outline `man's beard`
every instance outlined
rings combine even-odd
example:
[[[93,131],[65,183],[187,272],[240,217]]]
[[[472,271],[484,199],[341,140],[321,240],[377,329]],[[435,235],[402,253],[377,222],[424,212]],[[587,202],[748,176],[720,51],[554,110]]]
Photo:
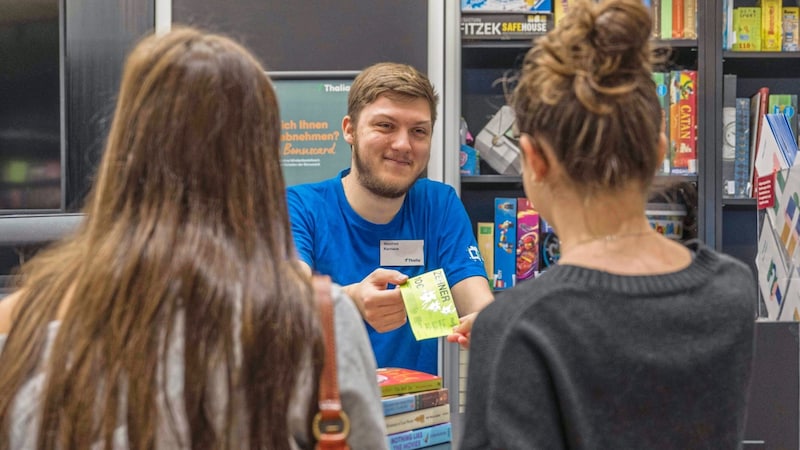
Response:
[[[359,184],[375,195],[381,197],[392,199],[401,197],[407,193],[416,181],[420,177],[421,173],[406,185],[401,187],[394,186],[384,182],[377,177],[370,166],[361,159],[358,143],[354,141],[353,146],[354,160],[357,171],[357,176]]]

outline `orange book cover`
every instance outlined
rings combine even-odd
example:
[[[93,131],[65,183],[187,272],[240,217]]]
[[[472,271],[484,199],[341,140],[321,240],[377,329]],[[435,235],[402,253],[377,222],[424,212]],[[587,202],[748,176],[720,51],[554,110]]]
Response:
[[[385,396],[433,390],[442,388],[442,380],[440,376],[405,368],[377,368],[377,380],[382,396]]]
[[[684,15],[685,13],[684,0],[672,0],[672,39],[680,39],[684,38]]]

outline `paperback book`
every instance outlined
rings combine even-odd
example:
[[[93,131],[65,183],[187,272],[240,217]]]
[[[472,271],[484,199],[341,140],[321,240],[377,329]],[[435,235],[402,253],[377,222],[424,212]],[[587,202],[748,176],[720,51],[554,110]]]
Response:
[[[735,144],[736,150],[734,166],[734,171],[735,191],[734,196],[740,198],[745,198],[750,196],[751,183],[750,162],[750,99],[745,97],[736,98],[736,124],[735,129],[736,133]]]
[[[442,387],[442,380],[440,376],[427,373],[411,369],[401,368],[377,368],[377,380],[382,396],[394,395],[441,389]]]
[[[390,450],[411,450],[429,447],[434,445],[451,442],[452,438],[452,426],[449,422],[441,424],[388,435],[387,438],[387,443]]]
[[[723,102],[722,119],[723,131],[722,154],[722,163],[723,195],[729,197],[734,197],[736,193],[735,171],[736,151],[736,74],[725,74],[723,77]]]
[[[392,434],[444,423],[449,422],[450,418],[450,404],[445,404],[432,407],[385,417],[385,421],[387,434]]]
[[[761,41],[761,8],[757,7],[740,7],[733,10],[733,18],[735,38],[731,46],[732,51],[761,51],[762,46]]]
[[[394,415],[442,405],[447,405],[449,400],[449,392],[447,388],[425,391],[414,393],[382,397],[382,404],[385,417]]]

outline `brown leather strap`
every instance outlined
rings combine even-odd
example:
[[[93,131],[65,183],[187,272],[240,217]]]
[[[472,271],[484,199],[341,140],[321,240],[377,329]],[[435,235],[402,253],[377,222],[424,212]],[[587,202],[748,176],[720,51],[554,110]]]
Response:
[[[319,411],[315,417],[312,426],[312,430],[318,442],[317,449],[347,449],[346,439],[350,428],[349,419],[342,409],[338,386],[336,356],[333,302],[330,294],[331,290],[331,279],[327,276],[313,276],[313,282],[325,343],[325,358],[319,386]]]

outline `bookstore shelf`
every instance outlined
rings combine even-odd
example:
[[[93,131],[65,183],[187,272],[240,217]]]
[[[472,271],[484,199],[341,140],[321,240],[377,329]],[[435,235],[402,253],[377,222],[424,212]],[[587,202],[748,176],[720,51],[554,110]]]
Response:
[[[462,43],[462,48],[467,49],[473,48],[480,49],[501,49],[505,48],[524,49],[531,47],[532,40],[503,40],[499,41],[482,40],[478,41],[468,41]]]
[[[478,175],[474,176],[461,176],[461,185],[474,185],[495,184],[522,185],[522,181],[520,176],[506,175]]]
[[[746,59],[744,60],[753,59],[771,59],[775,60],[788,59],[796,59],[800,58],[800,51],[790,52],[752,52],[730,51],[724,51],[722,55],[724,59]]]
[[[665,40],[660,40],[654,40],[653,43],[656,47],[683,48],[687,48],[689,49],[698,47],[698,40],[694,39],[685,39]]]
[[[722,202],[722,206],[746,207],[750,207],[755,209],[756,203],[756,198],[723,198]]]
[[[55,179],[28,180],[19,182],[0,181],[0,189],[26,188],[41,187],[61,187],[61,181],[60,177]]]
[[[476,185],[481,186],[489,184],[522,185],[522,181],[520,176],[510,175],[504,175],[486,174],[488,175],[461,176],[461,185],[464,186]],[[658,174],[655,183],[657,185],[685,182],[696,182],[698,178],[697,175],[664,175]]]
[[[510,48],[523,49],[531,47],[531,44],[539,37],[534,37],[529,40],[524,39],[492,40],[470,40],[462,42],[462,49],[478,48],[485,49]],[[652,42],[655,47],[682,48],[695,48],[699,45],[697,39],[686,39],[664,40],[659,39]]]

